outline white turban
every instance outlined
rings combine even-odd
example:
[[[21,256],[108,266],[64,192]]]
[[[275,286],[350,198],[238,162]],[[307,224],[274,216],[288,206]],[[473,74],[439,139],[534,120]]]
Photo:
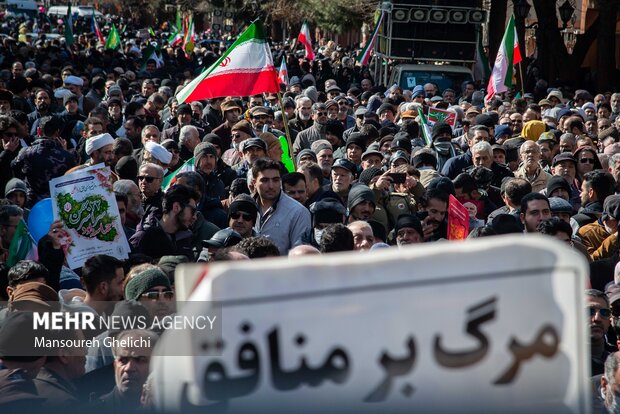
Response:
[[[114,138],[108,133],[105,133],[91,137],[86,140],[85,148],[86,154],[90,156],[94,151],[98,150],[107,145],[114,145]]]
[[[169,164],[172,159],[172,155],[166,148],[159,144],[152,141],[147,141],[145,145],[145,150],[149,152],[152,156],[164,164]]]
[[[76,85],[82,87],[84,82],[82,81],[84,80],[76,76],[70,75],[71,76],[67,76],[64,80],[64,84],[67,85],[71,84],[72,85]]]

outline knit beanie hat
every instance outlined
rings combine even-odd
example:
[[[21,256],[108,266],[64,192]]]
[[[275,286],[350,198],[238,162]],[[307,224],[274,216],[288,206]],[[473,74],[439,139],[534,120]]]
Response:
[[[394,233],[397,234],[400,229],[407,228],[412,228],[419,233],[422,239],[424,238],[424,234],[421,222],[420,222],[419,218],[411,214],[405,214],[398,216],[394,229]]]
[[[137,176],[139,171],[137,161],[133,156],[128,155],[120,158],[115,166],[115,170],[120,179],[128,179],[133,180]]]
[[[296,164],[299,165],[302,157],[309,155],[312,157],[314,162],[316,163],[317,161],[317,157],[315,153],[310,149],[306,149],[308,148],[301,150],[297,155],[296,160]]]
[[[553,192],[558,189],[563,189],[568,192],[569,196],[571,193],[571,189],[569,184],[563,177],[559,176],[552,176],[548,181],[546,189],[546,193],[547,197],[552,197]]]
[[[537,141],[541,134],[546,131],[546,125],[544,122],[536,120],[532,120],[525,123],[522,130],[521,135],[525,139],[533,141]]]
[[[165,273],[160,268],[150,268],[138,274],[129,281],[125,287],[125,298],[128,300],[138,300],[143,293],[156,286],[163,286],[169,289],[171,289],[170,281]]]
[[[347,206],[350,212],[355,206],[365,201],[369,201],[376,206],[376,201],[374,193],[367,185],[361,184],[357,184],[352,187],[349,193]]]
[[[373,167],[369,167],[371,168],[364,169],[361,173],[358,180],[361,183],[365,185],[369,185],[372,179],[377,176],[382,174],[382,170],[379,168]]]
[[[217,151],[216,147],[212,144],[207,142],[202,142],[195,147],[194,151],[195,165],[199,165],[200,158],[207,154],[211,154],[217,158]]]
[[[435,123],[432,128],[431,135],[433,140],[440,135],[444,133],[449,133],[451,137],[453,133],[451,127],[448,123],[441,121],[436,123]]]
[[[365,151],[367,146],[366,141],[362,135],[358,133],[352,133],[349,137],[346,142],[347,149],[349,145],[354,144],[362,148],[362,151]]]

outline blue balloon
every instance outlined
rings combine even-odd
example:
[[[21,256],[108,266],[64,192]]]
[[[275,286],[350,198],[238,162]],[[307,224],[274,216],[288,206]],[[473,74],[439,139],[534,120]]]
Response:
[[[28,228],[31,235],[37,243],[44,236],[49,232],[50,227],[53,222],[53,211],[51,198],[47,198],[40,201],[33,206],[28,217]]]

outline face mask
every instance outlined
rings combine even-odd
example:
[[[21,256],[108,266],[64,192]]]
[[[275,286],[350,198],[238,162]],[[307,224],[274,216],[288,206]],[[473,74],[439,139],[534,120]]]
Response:
[[[319,244],[320,244],[324,230],[322,229],[315,229],[317,228],[313,229],[314,237],[318,245]]]
[[[449,155],[452,144],[449,142],[435,142],[434,145],[435,148],[438,153],[445,156],[445,155]]]

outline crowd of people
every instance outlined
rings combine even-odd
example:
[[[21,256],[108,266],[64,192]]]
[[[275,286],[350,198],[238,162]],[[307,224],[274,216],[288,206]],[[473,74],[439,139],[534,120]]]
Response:
[[[356,66],[352,54],[330,42],[320,47],[317,59],[311,62],[281,44],[273,50],[275,62],[286,59],[290,78],[281,95],[227,96],[180,104],[175,94],[224,50],[214,43],[198,46],[188,58],[179,47],[163,47],[161,61],[142,56],[149,44],[126,31],[121,50],[103,49],[92,34],[81,34],[70,48],[61,39],[40,37],[20,42],[23,22],[8,19],[2,24],[0,86],[0,261],[0,298],[9,302],[0,315],[0,407],[27,408],[41,405],[65,411],[88,405],[103,412],[127,412],[149,406],[149,354],[136,356],[130,348],[101,346],[80,350],[57,349],[52,356],[15,356],[10,340],[33,323],[30,311],[57,308],[73,312],[154,316],[157,311],[174,312],[174,269],[178,264],[402,248],[412,244],[439,243],[447,238],[447,211],[452,194],[469,212],[469,239],[507,234],[538,233],[559,239],[590,263],[589,305],[592,353],[592,375],[596,375],[594,398],[602,410],[614,411],[619,359],[614,332],[620,328],[618,252],[618,221],[620,217],[620,93],[593,94],[588,91],[554,87],[515,97],[513,91],[485,102],[480,86],[467,81],[460,90],[440,89],[432,82],[409,89],[375,83],[368,69]],[[106,255],[94,255],[80,269],[67,268],[60,238],[63,222],[55,221],[38,243],[38,259],[7,264],[16,228],[36,203],[50,196],[49,180],[102,162],[113,171],[113,187],[124,232],[132,252],[125,262]],[[75,332],[76,337],[150,338],[155,345],[158,331],[132,330],[116,332]],[[455,113],[454,127],[441,120],[425,131],[419,115],[432,107]],[[280,137],[288,137],[292,154],[285,154]],[[192,159],[194,169],[180,168]]]

